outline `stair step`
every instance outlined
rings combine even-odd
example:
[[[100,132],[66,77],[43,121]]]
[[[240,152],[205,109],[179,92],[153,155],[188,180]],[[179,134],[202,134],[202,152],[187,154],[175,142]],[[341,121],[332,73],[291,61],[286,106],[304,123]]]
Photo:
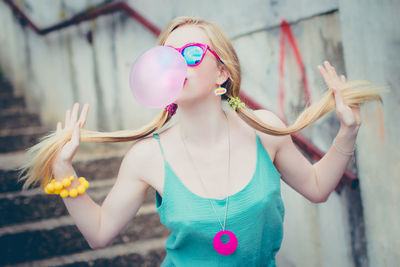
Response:
[[[68,212],[60,196],[56,195],[47,195],[40,189],[33,189],[29,190],[10,193],[4,193],[0,194],[0,214],[2,215],[0,218],[0,227],[24,222],[57,217],[67,215]],[[109,193],[116,178],[115,178],[96,181],[91,181],[87,193],[96,203],[101,204]],[[147,192],[144,203],[154,203],[155,199],[155,190],[150,187]]]
[[[8,109],[14,107],[21,107],[21,108],[25,107],[25,102],[24,97],[20,96],[16,96],[12,95],[11,97],[1,98],[0,99],[0,110]]]
[[[32,146],[37,143],[40,138],[49,133],[50,129],[47,127],[25,127],[27,128],[10,129],[6,129],[0,130],[0,153],[5,153],[15,151],[23,150],[28,148]]]
[[[24,110],[13,109],[9,109],[4,112],[4,111],[0,113],[0,130],[5,129],[12,129],[19,128],[36,126],[40,126],[40,120],[38,115],[37,114],[29,113]]]
[[[3,94],[8,94],[12,95],[13,93],[13,86],[8,82],[3,80],[1,76],[0,78],[0,93]]]
[[[38,261],[33,261],[20,264],[17,266],[24,267],[35,267],[56,266],[85,267],[94,266],[98,267],[105,266],[130,266],[134,267],[145,266],[160,266],[163,259],[165,258],[166,252],[164,248],[167,238],[163,237],[164,238],[154,238],[142,241],[136,241],[121,245],[109,246],[99,249],[85,251],[78,253],[60,256]]]
[[[125,150],[117,149],[112,150],[106,148],[102,149],[98,149],[98,151],[82,151],[80,147],[73,161],[73,166],[77,174],[87,178],[89,182],[94,180],[107,179],[110,177],[116,177],[126,149]],[[26,161],[26,156],[24,151],[23,151],[0,154],[0,195],[6,192],[13,192],[22,190],[22,186],[23,182],[18,182],[19,173],[16,169],[24,162]]]
[[[66,254],[75,253],[84,250],[91,250],[86,241],[73,222],[72,218],[65,218],[66,216],[57,221],[47,220],[36,223],[35,227],[40,229],[28,231],[23,231],[21,226],[19,230],[22,232],[0,235],[0,248],[6,257],[0,257],[0,265],[10,264],[47,258],[54,256],[62,256]],[[168,229],[160,223],[159,215],[153,209],[147,208],[147,212],[138,213],[136,217],[110,242],[109,246],[124,244],[139,240],[144,241],[148,239],[155,238],[167,237],[170,233]]]
[[[0,170],[0,194],[4,193],[5,192],[11,192],[18,191],[22,189],[22,182],[18,182],[18,175],[19,177],[18,171],[14,170]]]
[[[47,219],[43,219],[36,221],[10,225],[8,226],[0,227],[0,237],[7,235],[20,234],[26,232],[42,231],[46,231],[68,226],[72,226],[75,224],[72,217],[70,215],[60,216],[61,217]],[[143,204],[138,211],[136,216],[146,215],[153,214],[157,213],[157,211],[154,203],[147,202]]]
[[[14,95],[13,91],[8,89],[4,89],[0,87],[0,99],[6,99],[13,98],[14,96]]]
[[[22,107],[14,106],[15,107],[11,107],[3,109],[1,107],[0,112],[1,114],[5,114],[20,113],[26,113],[27,111],[26,107]]]

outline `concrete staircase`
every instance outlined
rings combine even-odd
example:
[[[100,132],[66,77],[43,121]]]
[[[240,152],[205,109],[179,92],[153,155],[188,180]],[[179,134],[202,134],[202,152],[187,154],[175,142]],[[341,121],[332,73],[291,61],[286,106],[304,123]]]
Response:
[[[38,116],[26,111],[24,99],[13,95],[12,86],[0,78],[0,209],[0,266],[159,266],[165,256],[164,246],[169,233],[168,229],[161,224],[155,208],[153,188],[149,189],[145,202],[134,219],[107,247],[94,250],[90,248],[73,221],[59,196],[47,195],[40,189],[32,189],[25,191],[21,191],[22,185],[17,183],[18,172],[14,169],[24,160],[24,150],[37,142],[38,138],[51,130],[41,126]],[[78,175],[86,177],[91,184],[87,192],[100,206],[115,181],[122,158],[126,150],[110,146],[99,146],[94,149],[79,150],[74,163],[74,167]]]

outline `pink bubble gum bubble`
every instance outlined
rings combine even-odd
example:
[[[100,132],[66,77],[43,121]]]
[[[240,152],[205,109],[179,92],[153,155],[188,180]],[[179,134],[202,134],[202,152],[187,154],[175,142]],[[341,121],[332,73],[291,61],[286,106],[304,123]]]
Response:
[[[133,93],[139,102],[151,108],[160,108],[172,103],[177,99],[183,87],[186,76],[187,66],[186,62],[182,55],[174,49],[166,46],[156,46],[144,52],[135,62],[130,73],[130,86]]]

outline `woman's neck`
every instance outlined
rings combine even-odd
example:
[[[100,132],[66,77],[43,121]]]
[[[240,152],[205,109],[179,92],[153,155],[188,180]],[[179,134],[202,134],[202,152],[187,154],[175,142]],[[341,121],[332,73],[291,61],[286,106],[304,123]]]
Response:
[[[177,112],[179,117],[178,128],[182,137],[182,138],[199,146],[208,146],[216,144],[225,139],[228,131],[227,127],[228,127],[227,119],[222,108],[221,99],[211,95],[211,97],[198,102],[193,102],[179,105]]]

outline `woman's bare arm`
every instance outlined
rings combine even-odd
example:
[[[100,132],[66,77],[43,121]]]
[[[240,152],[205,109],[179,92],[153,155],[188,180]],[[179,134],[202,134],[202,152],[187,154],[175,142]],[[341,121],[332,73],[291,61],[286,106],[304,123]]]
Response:
[[[89,195],[85,193],[74,198],[63,198],[64,203],[69,213],[73,218],[76,225],[87,241],[91,248],[97,248],[106,246],[127,224],[136,214],[143,202],[149,185],[139,178],[138,173],[140,156],[135,151],[134,146],[124,157],[115,183],[101,206],[92,200]],[[74,173],[73,165],[67,164],[57,166],[53,172],[56,179],[60,180]],[[71,187],[76,187],[77,177]],[[90,177],[86,178],[90,181]]]
[[[298,192],[311,201],[317,203],[326,201],[339,182],[344,172],[351,157],[345,153],[340,153],[337,149],[332,146],[329,150],[319,161],[312,165],[300,152],[294,144],[290,136],[274,137],[278,149],[275,158],[275,163],[281,174],[284,181]],[[346,83],[346,79],[344,75],[339,78],[334,67],[328,61],[324,61],[324,67],[319,65],[318,68],[325,81],[326,85],[331,89],[334,95],[336,107],[335,109],[341,125],[337,138],[340,148],[347,152],[352,151],[355,143],[358,130],[361,124],[361,117],[359,107],[350,107],[344,104],[343,97],[339,89]],[[284,123],[273,113],[265,110],[260,110],[257,115],[267,123],[279,127],[286,127]]]
[[[74,198],[68,197],[63,199],[65,205],[69,213],[73,218],[77,226],[87,241],[90,247],[95,248],[104,246],[112,240],[135,215],[143,202],[147,190],[149,186],[141,178],[144,172],[143,168],[151,157],[149,156],[148,141],[144,140],[140,140],[130,149],[123,159],[116,182],[104,201],[101,207],[96,203],[85,193]],[[72,166],[72,160],[78,149],[80,141],[80,130],[86,122],[89,106],[85,104],[78,121],[79,102],[73,106],[72,115],[69,109],[66,113],[64,130],[60,121],[57,125],[57,134],[61,133],[63,130],[72,131],[71,139],[64,145],[54,160],[52,168],[53,176],[59,181],[66,177],[76,176],[72,183],[67,189],[76,188],[79,182],[75,172]],[[87,177],[90,182],[91,178]]]
[[[290,136],[270,136],[277,144],[277,150],[274,163],[281,174],[284,181],[296,191],[313,203],[325,202],[328,198],[330,194],[335,188],[339,182],[344,172],[351,157],[342,154],[332,147],[319,161],[313,164],[297,149]],[[352,148],[355,142],[356,134],[352,131],[342,127],[337,135],[337,139],[341,146],[345,148]],[[278,127],[286,127],[284,123],[272,112],[265,110],[258,110],[254,113],[266,123]]]
[[[150,157],[145,155],[149,153],[146,144],[149,141],[141,140],[136,143],[126,155],[122,161],[117,180],[101,206],[98,233],[97,247],[101,247],[107,245],[127,224],[131,220],[132,220],[143,203],[149,186],[145,181],[141,179],[141,174],[143,169]]]
[[[276,148],[274,163],[286,184],[287,184],[310,201],[317,204],[323,200],[318,186],[318,182],[315,170],[313,166],[303,155],[294,144],[290,135],[280,136],[272,136],[261,133],[260,136],[261,140],[266,139],[273,143]],[[257,110],[253,112],[262,120],[266,123],[276,127],[286,128],[286,125],[273,112],[265,110]]]

